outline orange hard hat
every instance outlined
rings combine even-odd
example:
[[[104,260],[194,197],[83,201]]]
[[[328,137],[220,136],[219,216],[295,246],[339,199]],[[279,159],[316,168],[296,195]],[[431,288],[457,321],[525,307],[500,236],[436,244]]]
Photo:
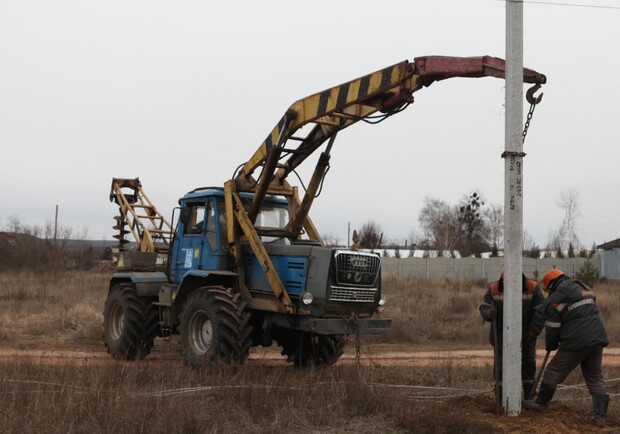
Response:
[[[551,282],[561,276],[565,275],[565,273],[559,269],[553,268],[546,272],[543,278],[543,290],[547,292],[549,291],[549,286]]]

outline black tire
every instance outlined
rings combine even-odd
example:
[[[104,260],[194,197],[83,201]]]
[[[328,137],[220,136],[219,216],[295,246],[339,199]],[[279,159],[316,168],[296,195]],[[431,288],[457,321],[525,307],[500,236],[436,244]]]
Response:
[[[183,357],[186,364],[193,368],[209,368],[220,362],[231,364],[243,364],[249,355],[251,329],[250,322],[250,315],[245,309],[246,303],[242,300],[241,295],[221,287],[203,287],[196,290],[190,295],[184,305],[180,322],[180,334]]]
[[[132,283],[121,283],[112,287],[107,298],[104,309],[104,341],[108,352],[113,358],[121,360],[140,360],[147,356],[153,347],[154,341],[158,331],[158,312],[150,302],[139,297]]]
[[[297,367],[322,366],[331,366],[342,356],[346,342],[346,335],[318,335],[313,333],[290,330],[281,330],[275,333],[275,339],[282,348],[282,354],[287,356],[288,361],[293,363]]]

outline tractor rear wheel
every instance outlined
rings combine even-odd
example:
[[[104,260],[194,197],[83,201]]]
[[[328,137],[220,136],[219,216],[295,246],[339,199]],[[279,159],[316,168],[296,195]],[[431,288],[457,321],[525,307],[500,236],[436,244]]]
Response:
[[[250,322],[250,315],[245,309],[246,303],[242,300],[241,295],[223,287],[203,287],[195,290],[188,298],[184,305],[180,322],[180,330],[182,350],[185,364],[193,368],[208,368],[219,362],[224,362],[230,364],[243,364],[249,355],[251,329]]]
[[[158,315],[157,311],[150,302],[139,297],[133,284],[129,283],[120,283],[111,288],[104,307],[104,340],[107,350],[113,358],[121,360],[139,360],[144,358],[152,349],[158,330]]]
[[[320,335],[308,332],[304,332],[292,330],[281,330],[275,334],[275,339],[282,348],[282,354],[287,356],[289,362],[291,362],[297,367],[322,366],[326,365],[331,366],[342,356],[346,342],[346,335]]]

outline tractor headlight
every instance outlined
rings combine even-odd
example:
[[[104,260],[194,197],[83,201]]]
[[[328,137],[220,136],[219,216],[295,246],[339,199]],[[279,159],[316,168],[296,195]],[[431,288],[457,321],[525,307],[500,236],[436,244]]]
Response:
[[[386,303],[386,295],[382,293],[378,304],[380,305],[378,306],[384,306]]]
[[[313,294],[309,292],[304,292],[302,295],[301,299],[303,304],[306,305],[310,305],[313,301]]]

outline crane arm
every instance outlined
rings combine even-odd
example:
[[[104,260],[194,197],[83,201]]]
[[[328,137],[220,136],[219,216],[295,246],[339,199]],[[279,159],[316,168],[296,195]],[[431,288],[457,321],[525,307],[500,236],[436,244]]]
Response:
[[[422,80],[425,86],[429,86],[432,82],[455,77],[469,77],[476,78],[488,76],[505,79],[505,63],[504,59],[489,56],[473,57],[426,56],[414,58],[414,62]],[[542,74],[530,69],[523,68],[523,82],[534,84],[546,84],[546,77]]]
[[[293,103],[254,154],[243,166],[236,178],[239,187],[245,187],[256,184],[252,177],[255,170],[266,163],[271,154],[273,159],[289,158],[280,167],[276,177],[280,183],[293,170],[297,167],[335,132],[348,127],[360,120],[365,120],[379,111],[387,115],[395,114],[413,101],[412,94],[423,87],[431,85],[433,82],[455,77],[489,77],[505,78],[505,60],[489,56],[469,57],[425,56],[415,58],[414,62],[404,61],[364,76],[301,99]],[[545,75],[524,67],[523,78],[524,83],[544,84],[546,79]],[[299,129],[310,123],[314,123],[312,131],[303,138],[295,136]],[[267,174],[264,169],[260,179],[267,184],[272,181],[274,168],[267,167]],[[288,140],[296,142],[297,146],[287,147]]]

